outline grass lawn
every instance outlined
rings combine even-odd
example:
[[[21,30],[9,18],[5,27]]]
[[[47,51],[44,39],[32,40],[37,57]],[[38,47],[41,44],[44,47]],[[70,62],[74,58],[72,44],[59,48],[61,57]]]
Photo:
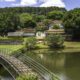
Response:
[[[1,51],[8,54],[12,53],[12,52],[17,50],[23,47],[23,45],[19,44],[21,45],[0,45],[0,51]],[[14,40],[18,40],[20,38],[12,38],[4,37],[0,37],[1,40],[6,40],[10,39]],[[21,39],[22,39],[22,38],[21,37]]]
[[[80,42],[64,42],[65,47],[68,48],[80,48]]]
[[[71,52],[69,53],[74,52],[80,52],[80,42],[64,42],[64,44],[65,48],[61,50],[63,51],[61,52],[69,52],[67,53]],[[37,48],[42,49],[48,49],[49,47],[49,46],[42,44],[44,43],[40,43],[36,45],[39,47]]]
[[[65,49],[64,47],[63,52],[80,52],[80,42],[64,42]]]
[[[80,52],[80,42],[64,42],[64,44],[65,48],[61,50],[63,51],[61,52],[69,52],[67,53],[72,52]],[[23,45],[0,45],[0,50],[4,52],[5,53],[10,54],[12,52],[22,48],[23,47],[25,46]],[[38,43],[37,45],[38,49],[49,49],[49,46],[44,44],[45,43]],[[25,40],[26,40],[26,39],[25,38]],[[24,42],[25,42],[25,41],[24,40]]]
[[[23,47],[23,45],[0,45],[0,50],[5,53],[9,54],[14,51],[15,51]]]
[[[48,46],[43,43],[38,43],[36,46],[40,49],[46,49],[50,47]]]

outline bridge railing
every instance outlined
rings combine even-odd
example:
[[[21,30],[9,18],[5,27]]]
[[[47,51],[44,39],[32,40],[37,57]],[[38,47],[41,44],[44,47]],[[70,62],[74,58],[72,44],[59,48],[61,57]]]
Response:
[[[0,59],[2,64],[4,65],[5,68],[10,72],[10,74],[12,74],[13,77],[16,78],[16,76],[21,75],[21,74],[35,74],[29,67],[23,64],[24,63],[13,56],[10,56],[11,55],[5,54],[6,53],[0,52]],[[11,71],[12,70],[12,67],[14,71]],[[4,64],[4,63],[6,63]],[[9,68],[11,68],[9,69]],[[6,64],[6,65],[5,65]],[[10,66],[10,67],[9,66]],[[8,67],[9,67],[9,68]]]
[[[51,72],[39,63],[34,60],[26,55],[21,53],[20,54],[20,50],[19,53],[13,55],[16,57],[23,62],[24,62],[24,64],[28,65],[28,66],[38,73],[38,74],[44,78],[44,80],[60,80],[58,77],[58,76]]]
[[[20,52],[22,51],[17,51],[16,54],[12,55],[13,56],[17,58],[23,62],[23,63],[27,65],[35,71],[45,80],[61,80],[57,77],[59,76],[57,76],[53,73],[48,70],[43,66],[39,63],[34,60],[26,55],[22,53]],[[4,50],[0,52],[2,52],[2,55],[5,55],[6,58],[7,56],[9,60],[9,57],[6,55],[4,54]],[[8,53],[8,50],[6,50],[6,53]],[[11,64],[11,63],[7,60],[10,64]],[[12,66],[14,66],[13,64]]]
[[[19,74],[16,67],[8,60],[10,58],[8,56],[3,53],[0,53],[0,64],[3,65],[4,68],[11,74],[14,79],[15,79]]]

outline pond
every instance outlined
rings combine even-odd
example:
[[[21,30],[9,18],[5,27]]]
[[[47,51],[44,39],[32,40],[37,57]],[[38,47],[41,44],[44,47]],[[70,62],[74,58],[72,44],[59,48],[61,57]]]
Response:
[[[62,53],[61,51],[47,50],[38,50],[34,51],[30,51],[25,54],[29,56],[32,58],[43,65],[44,66],[49,70],[54,73],[58,75],[61,80],[80,80],[80,54],[78,53]]]
[[[7,70],[6,71],[2,65],[0,65],[0,80],[14,80]]]
[[[58,75],[61,80],[80,80],[80,53],[64,53],[61,51],[49,50],[45,49],[41,49],[41,50],[28,51],[26,54],[26,56],[28,56],[32,58],[36,61],[40,63],[44,66],[49,70],[54,73]],[[13,80],[13,79],[9,73],[9,72],[4,69],[2,65],[0,65],[0,80]]]

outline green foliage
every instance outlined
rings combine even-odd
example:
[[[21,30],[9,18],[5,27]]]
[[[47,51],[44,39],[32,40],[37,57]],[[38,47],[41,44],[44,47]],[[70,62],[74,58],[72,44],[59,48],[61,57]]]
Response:
[[[28,20],[32,20],[32,16],[30,14],[26,13],[22,13],[21,15],[20,13],[20,20],[22,24],[23,22],[23,24]]]
[[[72,10],[66,13],[63,19],[63,23],[65,30],[66,34],[72,35],[72,39],[75,40],[80,40],[80,9],[76,9]]]
[[[60,29],[60,26],[59,25],[55,25],[54,24],[53,29]]]
[[[45,19],[43,22],[46,27],[48,28],[52,23],[52,21],[48,19]]]
[[[49,12],[47,15],[47,18],[50,19],[57,20],[61,20],[63,18],[64,14],[62,11],[51,11],[53,12]]]
[[[20,13],[20,18],[21,26],[25,28],[29,28],[29,27],[33,28],[36,27],[36,22],[32,20],[32,16],[30,14],[26,13],[22,13],[21,15]]]
[[[47,18],[45,17],[47,13],[53,11],[54,10],[58,10],[63,12],[67,11],[63,8],[54,7],[50,7],[44,8],[46,7],[42,8],[44,7],[16,7],[14,8],[0,8],[0,35],[3,35],[1,36],[7,35],[8,32],[13,32],[19,29],[24,28],[35,28],[37,24],[36,22],[44,22],[44,18],[45,19]],[[49,25],[47,23],[44,25]]]
[[[44,21],[43,19],[43,22],[41,22],[37,23],[37,25],[36,30],[39,31],[44,31],[48,29],[48,24],[46,22],[46,26]]]
[[[16,80],[38,80],[38,77],[34,74],[25,74],[27,75],[22,75],[17,78]]]
[[[44,20],[45,18],[45,16],[43,15],[36,15],[32,18],[37,22],[40,22]]]
[[[17,14],[11,13],[0,13],[0,31],[1,35],[7,34],[9,32],[17,30],[19,25],[20,25],[19,16]]]
[[[33,49],[37,48],[36,47],[36,43],[37,41],[35,37],[31,37],[27,38],[27,40],[25,42],[25,46],[28,50]]]
[[[45,15],[49,12],[53,11],[54,10],[59,10],[64,12],[65,11],[67,10],[65,8],[53,7],[16,7],[12,8],[11,6],[11,8],[9,7],[7,8],[0,8],[0,13],[6,12],[19,13],[17,14],[24,13],[34,14],[41,15]]]
[[[36,29],[36,31],[44,31],[48,29],[47,26],[37,26]]]
[[[62,48],[63,47],[64,39],[61,35],[48,35],[47,39],[46,37],[47,43],[51,48]]]
[[[35,21],[31,20],[27,20],[24,24],[24,27],[27,28],[35,28],[37,26]]]

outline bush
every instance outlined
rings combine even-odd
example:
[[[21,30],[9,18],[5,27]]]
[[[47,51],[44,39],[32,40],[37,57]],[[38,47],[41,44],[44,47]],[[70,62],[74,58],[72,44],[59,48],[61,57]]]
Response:
[[[65,31],[66,34],[72,36],[71,38],[70,36],[71,40],[76,41],[80,41],[80,9],[73,9],[75,10],[68,11],[63,18],[63,24]]]
[[[52,48],[62,48],[63,47],[64,39],[61,35],[49,35],[47,38],[47,44]]]
[[[26,74],[28,75],[23,75],[19,76],[16,80],[38,80],[38,77],[34,74]]]
[[[47,26],[38,26],[37,28],[36,26],[36,31],[43,31],[47,30]]]
[[[24,24],[24,28],[35,28],[37,25],[35,21],[31,20],[27,20]]]
[[[40,22],[44,20],[45,18],[45,16],[43,15],[36,15],[33,17],[36,22]]]
[[[48,13],[47,16],[48,19],[59,20],[61,20],[63,18],[64,14],[62,11],[52,11]]]
[[[36,43],[37,41],[35,37],[30,37],[26,40],[25,45],[28,50],[33,49],[37,48],[36,47]]]
[[[55,25],[54,24],[53,29],[60,29],[60,26],[59,25]]]

